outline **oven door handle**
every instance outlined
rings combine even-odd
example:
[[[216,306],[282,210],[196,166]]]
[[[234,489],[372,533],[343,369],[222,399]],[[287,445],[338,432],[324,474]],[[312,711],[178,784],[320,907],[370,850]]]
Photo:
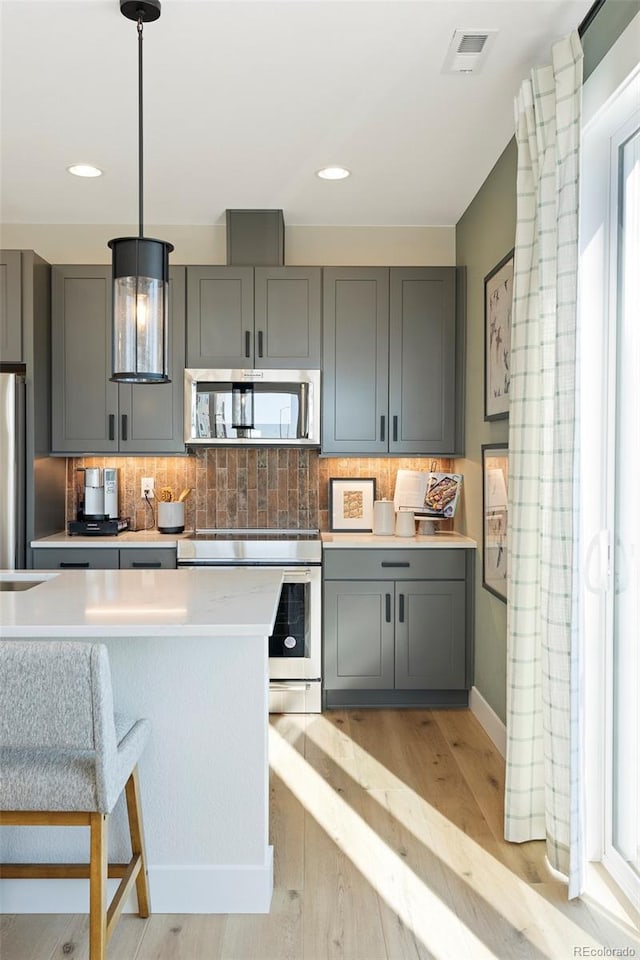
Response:
[[[270,690],[279,690],[286,691],[303,692],[310,689],[311,685],[310,683],[292,683],[281,681],[270,680],[269,685]]]

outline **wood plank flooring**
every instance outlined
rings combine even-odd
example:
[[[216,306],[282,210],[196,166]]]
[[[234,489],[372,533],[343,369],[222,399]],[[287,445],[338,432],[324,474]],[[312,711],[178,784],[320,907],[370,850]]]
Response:
[[[271,840],[275,848],[275,888],[271,913],[265,916],[152,915],[147,921],[130,915],[122,917],[109,948],[109,960],[565,960],[579,956],[613,955],[595,951],[630,948],[640,958],[637,918],[611,894],[607,902],[587,897],[568,904],[564,885],[547,869],[542,842],[513,845],[502,840],[504,762],[470,711],[358,711],[272,716],[270,730],[271,786]],[[88,956],[88,926],[86,916],[6,915],[0,918],[0,959],[10,960],[85,960]]]

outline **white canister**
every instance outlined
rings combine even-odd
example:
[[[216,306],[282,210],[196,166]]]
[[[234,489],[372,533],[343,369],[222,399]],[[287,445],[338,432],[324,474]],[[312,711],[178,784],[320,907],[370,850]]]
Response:
[[[177,501],[167,502],[160,501],[157,505],[157,519],[158,531],[162,533],[182,533],[184,530],[185,518],[185,507],[184,502]]]
[[[394,532],[395,511],[393,501],[384,499],[375,501],[373,507],[373,534],[383,536],[391,536]]]
[[[396,518],[396,527],[395,534],[399,537],[413,537],[415,534],[415,517],[413,511],[398,511]]]

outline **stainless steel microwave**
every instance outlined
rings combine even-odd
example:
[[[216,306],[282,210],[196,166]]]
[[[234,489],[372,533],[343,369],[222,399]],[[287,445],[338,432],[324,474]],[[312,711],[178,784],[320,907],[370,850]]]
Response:
[[[190,445],[297,445],[320,446],[320,370],[232,369],[185,369],[185,444]]]

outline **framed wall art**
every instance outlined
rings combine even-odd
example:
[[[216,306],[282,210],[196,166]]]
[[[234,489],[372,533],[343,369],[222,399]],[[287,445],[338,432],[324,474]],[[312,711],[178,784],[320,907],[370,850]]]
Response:
[[[513,294],[514,250],[512,250],[493,269],[484,279],[485,358],[485,403],[484,420],[489,421],[508,417],[510,374],[510,349]]]
[[[329,527],[331,531],[340,532],[370,532],[373,528],[373,508],[376,483],[375,478],[330,478],[329,483]]]
[[[507,443],[482,445],[483,500],[483,587],[505,602],[507,598],[507,564],[508,550],[507,535],[508,497],[508,456]]]

